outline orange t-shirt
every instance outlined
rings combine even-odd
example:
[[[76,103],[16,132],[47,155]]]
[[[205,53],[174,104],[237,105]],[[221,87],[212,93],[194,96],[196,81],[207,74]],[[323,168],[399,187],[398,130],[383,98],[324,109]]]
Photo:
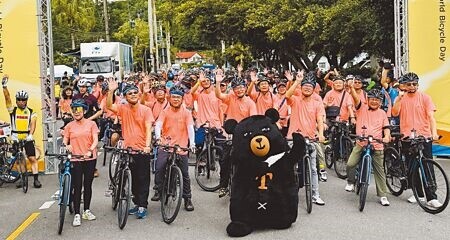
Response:
[[[222,101],[228,106],[227,111],[227,119],[234,119],[238,122],[247,117],[252,116],[257,114],[256,106],[254,102],[247,96],[243,96],[241,99],[234,94],[231,93],[226,95],[226,98]]]
[[[319,101],[315,100],[311,97],[306,99],[302,96],[293,96],[287,100],[288,105],[291,106],[292,112],[290,118],[290,124],[287,136],[288,138],[292,138],[292,133],[299,131],[303,136],[311,138],[315,138],[317,134],[317,119],[323,115],[323,103]]]
[[[58,105],[61,109],[61,113],[71,113],[71,105],[70,107],[72,100],[73,99],[67,99],[61,98],[59,101]]]
[[[428,112],[437,110],[430,96],[424,93],[420,92],[416,92],[414,95],[406,94],[402,97],[399,116],[400,116],[400,132],[406,136],[410,136],[412,129],[415,129],[417,135],[421,135],[425,137],[432,137],[432,131],[430,122],[431,122],[428,116]]]
[[[353,101],[349,93],[345,92],[346,91],[339,92],[334,90],[330,90],[325,96],[323,100],[323,102],[327,107],[330,106],[339,106],[341,102],[343,94],[345,93],[344,99],[341,106],[340,111],[340,117],[339,117],[341,121],[348,121],[350,115],[349,114],[348,108],[349,106],[353,106]]]
[[[287,127],[289,116],[289,110],[290,108],[287,103],[287,100],[283,94],[283,96],[279,95],[276,96],[275,108],[279,113],[280,118],[279,122],[282,127]]]
[[[153,104],[151,104],[150,108],[152,109],[152,113],[155,120],[156,121],[157,121],[160,115],[162,110],[167,108],[171,106],[170,105],[167,99],[165,97],[164,100],[162,103],[156,100]]]
[[[100,107],[103,111],[105,119],[106,118],[114,118],[118,116],[112,111],[110,110],[106,107],[106,101],[107,101],[106,97],[104,98],[103,98],[100,104]],[[121,100],[119,99],[122,99],[118,96],[116,96],[115,100],[115,104],[119,104]]]
[[[125,147],[130,147],[136,150],[143,150],[146,146],[146,123],[153,124],[154,120],[151,109],[142,104],[138,103],[136,108],[132,108],[132,106],[128,103],[124,104],[117,104],[117,116],[119,116],[121,120],[122,126],[122,134],[124,139],[124,143]]]
[[[65,126],[64,131],[64,138],[69,140],[70,144],[73,147],[72,154],[77,155],[83,155],[87,153],[92,145],[94,140],[93,135],[99,133],[99,129],[94,121],[86,119],[83,119],[79,121],[72,121]],[[97,149],[94,149],[93,154],[93,158],[89,159],[71,159],[71,161],[84,161],[93,160],[97,158]]]
[[[370,135],[377,139],[382,139],[383,127],[389,126],[389,122],[386,113],[381,109],[373,110],[369,110],[368,105],[361,102],[360,108],[356,110],[356,135],[363,135],[368,136]],[[375,150],[383,150],[383,144],[377,142],[373,142],[373,147],[374,145]],[[358,145],[363,146],[367,144],[365,141],[356,141]],[[366,129],[362,129],[364,126]]]
[[[208,90],[201,90],[193,94],[193,97],[197,102],[198,109],[196,117],[197,117],[197,123],[198,127],[203,124],[207,121],[209,121],[211,127],[222,128],[221,116],[222,112],[220,108],[221,102],[215,95],[214,91],[206,92]]]
[[[250,94],[250,98],[254,101],[256,106],[257,114],[262,115],[264,115],[266,110],[274,107],[276,100],[274,95],[272,92],[268,91],[268,92],[264,94],[260,92],[253,92]]]
[[[182,105],[177,111],[170,107],[163,110],[160,115],[158,121],[162,123],[162,127],[161,138],[163,144],[167,144],[172,145],[177,144],[183,147],[188,147],[188,143],[189,139],[188,134],[188,126],[193,124],[193,120],[191,112],[184,107]]]

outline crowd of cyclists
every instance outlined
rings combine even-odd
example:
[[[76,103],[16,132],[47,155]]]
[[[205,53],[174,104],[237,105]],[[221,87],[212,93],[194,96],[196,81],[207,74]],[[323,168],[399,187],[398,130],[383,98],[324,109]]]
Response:
[[[81,219],[92,220],[96,218],[90,210],[93,178],[97,176],[96,161],[99,148],[98,143],[104,136],[105,121],[112,121],[118,131],[111,137],[113,147],[121,136],[125,146],[144,153],[152,153],[153,143],[176,145],[195,151],[201,143],[195,142],[199,129],[206,123],[221,130],[226,119],[240,120],[253,115],[262,114],[270,108],[275,108],[280,116],[277,126],[287,139],[292,138],[292,133],[297,132],[311,139],[319,139],[314,145],[315,150],[311,155],[313,202],[318,205],[324,205],[323,194],[319,194],[319,181],[327,182],[325,145],[332,141],[332,122],[348,122],[353,132],[359,135],[370,135],[388,144],[391,140],[391,130],[398,131],[407,137],[413,129],[420,135],[435,140],[439,139],[434,116],[436,108],[429,96],[418,90],[419,78],[415,73],[407,73],[395,80],[391,64],[384,64],[373,89],[367,90],[367,80],[357,75],[342,76],[335,68],[324,74],[319,71],[278,72],[266,69],[260,73],[256,68],[243,69],[239,64],[234,70],[221,70],[193,69],[185,71],[170,71],[166,73],[132,73],[121,82],[99,75],[94,83],[85,78],[67,79],[57,87],[62,88],[58,104],[58,116],[65,122],[61,132],[67,150],[84,158],[74,158],[72,170],[75,214],[72,226],[80,226]],[[38,177],[37,162],[35,158],[33,136],[36,123],[36,112],[27,107],[28,94],[23,89],[16,94],[16,106],[12,105],[7,87],[8,76],[4,75],[2,83],[7,109],[10,114],[13,140],[26,140],[25,150],[32,167],[35,188],[41,187]],[[132,178],[133,207],[129,212],[140,219],[146,217],[151,184],[151,174],[150,157],[145,154],[134,154],[131,166]],[[383,144],[375,143],[373,161],[377,195],[381,205],[388,206],[386,179],[383,163]],[[350,192],[355,190],[355,168],[359,161],[362,148],[366,142],[356,141],[347,162],[347,183],[344,189]],[[188,152],[180,150],[181,164],[184,186],[183,190],[184,206],[187,211],[194,211],[188,168]],[[160,149],[157,155],[152,201],[160,201],[160,191],[168,153]],[[219,197],[225,196],[229,192],[229,161],[223,160],[221,166]],[[432,142],[427,142],[423,154],[428,158],[432,158]],[[434,207],[443,205],[436,199],[427,199],[427,204]],[[84,211],[80,212],[80,201],[83,193]],[[407,200],[414,203],[413,196]]]

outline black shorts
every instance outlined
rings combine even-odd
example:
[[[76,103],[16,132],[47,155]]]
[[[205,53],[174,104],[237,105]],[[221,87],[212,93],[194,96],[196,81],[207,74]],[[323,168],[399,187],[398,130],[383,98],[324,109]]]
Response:
[[[36,153],[34,141],[27,141],[24,145],[25,154],[29,157],[35,157],[36,155]],[[17,143],[13,143],[13,149],[18,149]]]

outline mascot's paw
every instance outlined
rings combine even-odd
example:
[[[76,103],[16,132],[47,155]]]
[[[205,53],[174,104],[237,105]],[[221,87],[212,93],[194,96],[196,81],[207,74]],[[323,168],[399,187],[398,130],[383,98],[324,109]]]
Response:
[[[227,227],[227,232],[230,237],[242,237],[247,235],[251,233],[253,230],[250,226],[242,222],[238,222],[232,221]]]
[[[297,133],[293,133],[292,135],[293,139],[293,145],[292,149],[297,156],[297,157],[299,156],[303,157],[304,156],[306,152],[306,147],[305,149],[306,143],[305,139],[301,134]]]
[[[292,223],[290,222],[279,222],[275,224],[272,227],[272,228],[277,229],[286,229],[290,227]]]

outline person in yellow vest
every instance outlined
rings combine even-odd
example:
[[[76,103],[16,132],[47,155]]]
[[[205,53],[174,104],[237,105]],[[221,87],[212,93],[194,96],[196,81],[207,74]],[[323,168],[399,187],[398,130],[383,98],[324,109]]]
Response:
[[[16,106],[13,106],[11,101],[10,94],[7,88],[8,79],[8,75],[5,74],[2,79],[3,92],[5,99],[7,109],[10,115],[11,123],[11,134],[12,140],[16,142],[20,140],[25,140],[26,142],[24,148],[29,161],[30,161],[31,165],[32,172],[34,177],[34,187],[39,188],[42,186],[38,179],[38,162],[36,156],[35,147],[33,137],[36,127],[37,114],[32,109],[27,106],[28,97],[28,93],[23,90],[17,92],[15,96],[16,98]],[[18,188],[22,187],[20,182],[17,186]]]

